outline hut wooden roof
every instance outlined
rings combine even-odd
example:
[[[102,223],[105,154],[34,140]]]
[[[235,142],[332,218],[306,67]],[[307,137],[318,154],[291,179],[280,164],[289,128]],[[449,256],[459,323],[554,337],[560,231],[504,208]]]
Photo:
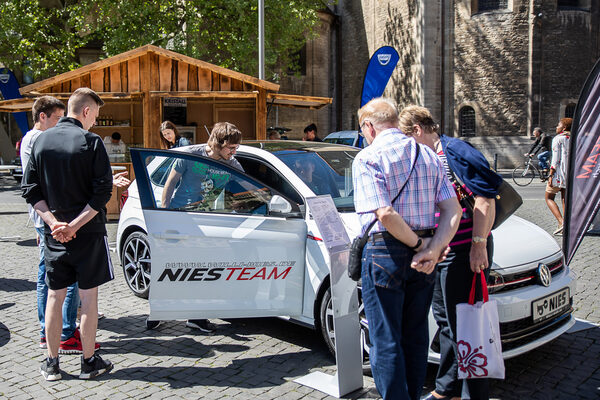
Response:
[[[69,93],[80,87],[89,87],[97,92],[132,93],[154,91],[171,92],[210,91],[253,91],[261,89],[271,93],[279,90],[279,85],[221,67],[187,56],[151,45],[146,45],[93,63],[65,73],[23,87],[19,90],[23,96],[50,93]]]

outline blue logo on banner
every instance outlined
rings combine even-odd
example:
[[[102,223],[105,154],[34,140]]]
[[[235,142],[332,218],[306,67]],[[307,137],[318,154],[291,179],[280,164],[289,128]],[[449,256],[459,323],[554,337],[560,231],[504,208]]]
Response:
[[[382,46],[373,55],[370,60],[365,74],[361,99],[361,107],[374,98],[378,97],[382,95],[389,80],[399,60],[399,56],[396,50],[389,46]]]
[[[6,100],[22,98],[22,97],[19,91],[20,86],[12,71],[4,68],[0,70],[0,91],[4,99]],[[25,135],[29,129],[29,126],[26,113],[24,112],[13,113],[13,117],[14,117],[23,135]]]

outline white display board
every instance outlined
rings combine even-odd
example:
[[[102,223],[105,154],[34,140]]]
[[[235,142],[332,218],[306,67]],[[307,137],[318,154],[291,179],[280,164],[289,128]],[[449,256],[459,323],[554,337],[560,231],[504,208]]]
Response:
[[[335,348],[337,373],[333,376],[320,372],[314,372],[294,381],[311,387],[338,398],[363,387],[362,362],[362,354],[358,310],[357,284],[348,277],[347,269],[350,241],[345,228],[333,201],[330,195],[307,198],[308,207],[328,251],[330,260],[330,275],[332,298]]]

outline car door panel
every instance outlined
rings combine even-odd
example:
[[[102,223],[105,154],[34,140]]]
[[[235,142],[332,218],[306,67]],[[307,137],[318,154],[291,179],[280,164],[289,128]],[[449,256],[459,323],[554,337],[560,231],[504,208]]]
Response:
[[[150,320],[173,319],[223,318],[301,315],[302,309],[306,231],[306,222],[300,218],[282,218],[257,214],[239,214],[233,209],[228,212],[203,212],[160,208],[154,184],[148,181],[148,172],[143,161],[147,156],[153,153],[164,155],[163,151],[135,150],[132,156],[150,243],[152,263],[150,291]],[[261,196],[268,198],[269,188],[253,180],[242,181],[246,176],[222,164],[213,162],[205,158],[167,152],[168,156],[192,159],[196,163],[206,164],[237,176],[244,187],[253,184],[260,188]]]

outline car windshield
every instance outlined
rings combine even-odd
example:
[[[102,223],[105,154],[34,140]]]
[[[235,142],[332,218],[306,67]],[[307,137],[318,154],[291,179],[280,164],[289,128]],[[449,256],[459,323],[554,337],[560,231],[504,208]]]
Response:
[[[339,211],[354,211],[352,172],[352,163],[359,150],[324,149],[315,151],[301,150],[285,150],[272,152],[304,181],[309,188],[317,195],[331,195],[336,206]]]

